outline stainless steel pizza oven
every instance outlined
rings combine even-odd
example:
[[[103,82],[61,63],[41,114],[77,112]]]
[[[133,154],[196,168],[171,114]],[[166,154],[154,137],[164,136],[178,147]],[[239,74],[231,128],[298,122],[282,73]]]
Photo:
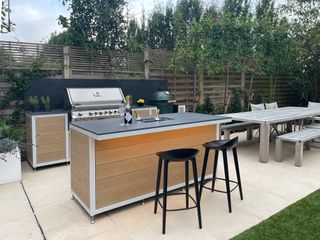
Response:
[[[119,117],[119,108],[124,107],[125,103],[125,99],[121,89],[119,88],[67,88],[68,97],[71,107],[71,116],[73,121],[80,120],[100,119],[109,118]]]

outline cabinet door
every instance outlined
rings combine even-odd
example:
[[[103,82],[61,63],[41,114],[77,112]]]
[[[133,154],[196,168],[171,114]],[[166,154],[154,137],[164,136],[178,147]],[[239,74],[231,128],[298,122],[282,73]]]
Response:
[[[36,136],[37,158],[37,163],[41,163],[60,160],[66,159],[66,141],[65,116],[57,116],[55,117],[46,117],[36,118]]]

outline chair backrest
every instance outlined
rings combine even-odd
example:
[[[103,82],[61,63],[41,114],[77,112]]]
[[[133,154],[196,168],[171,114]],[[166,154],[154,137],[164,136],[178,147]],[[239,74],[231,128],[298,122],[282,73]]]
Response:
[[[278,108],[278,106],[277,102],[274,102],[270,103],[265,103],[265,108],[268,109],[274,109]]]
[[[308,108],[320,108],[320,103],[316,102],[310,102],[309,100],[308,104]]]
[[[256,111],[265,110],[265,107],[263,103],[261,104],[250,104],[251,110],[252,111]]]

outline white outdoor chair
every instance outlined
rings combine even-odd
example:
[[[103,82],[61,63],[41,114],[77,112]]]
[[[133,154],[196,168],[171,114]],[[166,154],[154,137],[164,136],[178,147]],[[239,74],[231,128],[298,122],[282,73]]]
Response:
[[[265,105],[263,103],[259,104],[254,104],[250,103],[251,112],[252,111],[258,111],[265,110]],[[254,137],[256,138],[257,136],[259,139],[260,129],[260,128],[259,128]]]
[[[308,104],[308,108],[320,108],[320,103],[316,102],[313,102],[309,101]],[[315,116],[311,118],[312,123],[319,122],[320,120],[320,116]],[[320,140],[319,139],[315,139],[314,141],[313,139],[313,143],[314,143],[319,144],[320,142]],[[318,147],[318,145],[316,146],[313,144],[313,146],[317,147]]]
[[[278,107],[278,106],[277,102],[274,102],[270,103],[265,103],[265,108],[268,109],[277,109]]]
[[[263,103],[261,104],[251,104],[253,103],[250,104],[251,110],[252,111],[256,111],[265,110],[265,107]]]
[[[275,134],[279,135],[284,132],[284,127],[285,123],[276,123],[278,124],[273,124],[271,125],[270,136],[274,133],[277,133]],[[270,103],[265,103],[265,107],[267,110],[270,109],[277,109],[278,107],[278,106],[277,102],[272,102]],[[281,130],[279,132],[278,128],[279,124],[281,126]]]
[[[320,108],[320,103],[316,102],[313,102],[309,101],[308,104],[308,108]],[[317,117],[313,117],[312,120],[313,122],[318,121],[320,121],[320,116],[315,116]]]

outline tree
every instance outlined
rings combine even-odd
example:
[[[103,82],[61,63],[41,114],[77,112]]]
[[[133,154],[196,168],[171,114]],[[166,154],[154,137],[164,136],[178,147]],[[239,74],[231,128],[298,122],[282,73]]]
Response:
[[[183,36],[181,37],[186,36],[186,35],[191,27],[193,21],[194,22],[199,23],[201,18],[203,14],[203,10],[202,1],[200,0],[179,0],[177,3],[174,15],[174,30],[178,35]]]
[[[194,19],[187,34],[185,38],[180,37],[176,43],[175,51],[175,55],[172,64],[176,71],[180,71],[193,74],[193,111],[197,110],[196,109],[196,97],[197,93],[196,89],[197,81],[198,74],[203,71],[206,59],[204,58],[205,54],[204,55],[205,50],[203,46],[203,39],[204,41],[202,25],[201,23],[197,23],[195,19]]]
[[[174,23],[173,22],[173,10],[171,6],[167,5],[164,11],[161,5],[157,5],[151,14],[148,20],[147,32],[148,32],[147,44],[149,48],[156,49],[162,49],[173,50],[175,45],[175,36],[173,28]]]
[[[126,45],[126,50],[135,52],[136,51],[141,51],[144,47],[145,40],[144,37],[144,33],[142,29],[134,18],[129,21],[127,32]]]
[[[11,21],[10,12],[11,14],[10,4],[10,0],[3,0],[1,1],[0,10],[0,33],[8,33],[14,31],[14,26],[15,24]]]
[[[310,90],[310,99],[314,101],[319,101],[320,97],[320,45],[320,4],[318,1],[294,0],[289,0],[282,10],[288,15],[288,20],[290,23],[290,31],[292,35],[293,42],[294,42],[292,47],[294,54],[294,76],[299,86],[304,86],[299,88],[300,95],[305,95],[305,93],[301,92],[301,89]],[[309,97],[303,96],[304,99]]]
[[[63,4],[69,4],[69,8],[71,11],[69,19],[62,16],[59,17],[60,24],[67,29],[72,45],[93,46],[93,47],[111,50],[119,49],[123,49],[125,45],[125,19],[123,15],[123,11],[125,4],[124,0],[113,1],[111,0],[106,1],[94,0],[62,0]]]
[[[286,19],[281,17],[279,9],[275,8],[275,4],[274,0],[263,0],[257,5],[256,12],[256,25],[254,31],[256,38],[256,51],[262,55],[261,69],[263,73],[270,76],[273,84],[270,101],[274,100],[277,84],[278,75],[285,73],[286,74],[292,72],[292,45],[291,34],[289,30],[289,25]]]

